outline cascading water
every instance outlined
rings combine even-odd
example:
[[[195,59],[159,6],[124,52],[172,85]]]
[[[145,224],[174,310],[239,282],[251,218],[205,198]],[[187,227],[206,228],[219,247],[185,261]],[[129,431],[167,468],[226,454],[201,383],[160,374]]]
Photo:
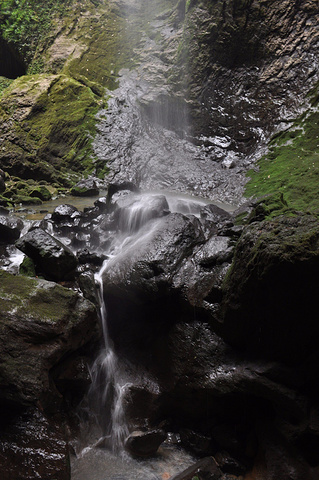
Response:
[[[96,405],[99,413],[99,419],[102,423],[101,427],[103,436],[108,446],[115,452],[119,451],[128,433],[128,427],[125,420],[125,413],[123,403],[123,399],[126,388],[130,385],[123,378],[118,359],[109,336],[107,322],[107,311],[103,296],[103,283],[102,278],[103,272],[107,266],[107,260],[100,271],[95,277],[98,288],[100,307],[100,312],[103,334],[104,345],[102,350],[91,369],[92,385],[89,396],[97,395]]]
[[[206,153],[186,139],[189,132],[187,104],[180,96],[174,96],[165,82],[163,72],[169,67],[161,60],[160,47],[155,40],[155,31],[166,41],[171,42],[176,33],[171,22],[167,28],[163,19],[168,17],[179,2],[172,0],[125,1],[128,28],[141,27],[141,21],[144,29],[139,46],[140,66],[132,71],[122,71],[119,88],[110,94],[108,109],[99,112],[99,133],[94,142],[95,153],[100,163],[106,161],[110,169],[109,178],[117,181],[128,180],[144,190],[164,190],[182,191],[186,194],[212,196],[213,186],[215,203],[222,197],[231,203],[240,196],[236,171],[226,173],[223,168],[214,164],[215,173],[212,177],[212,162],[207,161]],[[103,347],[91,370],[92,382],[90,396],[93,401],[104,444],[118,454],[129,431],[125,415],[125,399],[132,384],[138,385],[140,373],[130,371],[116,352],[109,336],[107,306],[104,302],[103,277],[109,267],[120,261],[125,252],[132,251],[150,236],[161,218],[170,212],[181,212],[185,214],[197,215],[201,206],[212,201],[180,198],[172,194],[164,195],[149,194],[135,195],[133,202],[130,196],[119,199],[120,213],[116,218],[118,232],[110,247],[109,258],[95,277],[99,292],[104,341]],[[165,449],[158,458],[139,464],[127,457],[124,463],[119,464],[119,455],[111,458],[106,450],[102,453],[90,448],[76,460],[72,470],[74,480],[127,480],[154,480],[169,478],[189,465],[195,459],[179,450],[168,453]],[[233,188],[228,188],[228,196],[221,196],[220,185],[233,183]],[[108,462],[107,476],[99,471],[101,462]],[[157,72],[162,72],[160,85],[157,81]],[[86,469],[92,460],[94,465],[92,474],[92,468]],[[158,14],[164,11],[164,18]],[[159,388],[154,381],[154,389]],[[147,378],[151,384],[154,379]],[[159,215],[158,202],[161,206]]]
[[[122,204],[117,218],[118,230],[110,249],[111,254],[95,277],[100,303],[100,315],[103,332],[103,346],[91,370],[92,385],[89,394],[91,409],[95,413],[100,432],[101,439],[93,442],[93,447],[87,447],[80,451],[77,458],[72,467],[72,479],[77,480],[155,480],[163,478],[169,478],[194,462],[194,458],[190,455],[169,445],[161,451],[159,455],[149,460],[145,459],[142,463],[127,455],[123,449],[123,444],[130,430],[125,413],[125,400],[131,386],[148,383],[155,392],[159,388],[155,380],[149,377],[144,371],[140,371],[122,360],[117,353],[109,336],[107,306],[104,301],[103,288],[103,277],[107,270],[117,263],[121,269],[121,260],[126,254],[150,239],[163,219],[171,212],[186,212],[191,215],[196,215],[199,208],[207,203],[203,200],[168,195],[168,202],[165,195],[147,194],[131,194],[118,203]],[[95,448],[98,444],[106,449]],[[107,472],[102,468],[107,463]]]

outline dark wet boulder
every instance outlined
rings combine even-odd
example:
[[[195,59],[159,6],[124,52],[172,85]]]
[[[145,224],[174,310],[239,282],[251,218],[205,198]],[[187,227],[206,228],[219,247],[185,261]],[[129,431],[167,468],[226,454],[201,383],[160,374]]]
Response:
[[[216,451],[216,447],[212,439],[209,435],[205,435],[197,431],[185,428],[182,428],[179,433],[180,433],[180,441],[182,446],[193,453],[197,456],[201,457],[205,457],[211,455]]]
[[[139,192],[139,188],[133,183],[129,181],[123,181],[125,182],[115,183],[111,183],[108,187],[107,199],[110,203],[110,201],[114,201],[114,198],[113,198],[116,193],[122,192],[133,193],[131,192],[137,193]]]
[[[209,204],[200,209],[200,218],[202,222],[208,237],[214,234],[218,234],[224,230],[233,226],[233,220],[231,214],[225,210],[213,204]]]
[[[170,214],[164,217],[150,222],[138,233],[138,237],[133,236],[123,251],[114,261],[110,260],[103,274],[104,294],[110,312],[110,331],[120,341],[128,341],[133,342],[133,338],[139,338],[139,342],[143,342],[153,330],[158,328],[162,323],[175,321],[179,306],[172,284],[172,278],[179,268],[184,258],[190,256],[195,246],[203,241],[203,234],[199,222],[195,217],[189,218],[179,214]],[[124,336],[123,331],[127,332]]]
[[[76,292],[62,287],[52,282],[37,279],[11,275],[0,270],[0,281],[1,302],[0,321],[1,325],[0,336],[0,354],[1,358],[0,371],[0,404],[10,409],[14,406],[25,406],[40,405],[43,410],[50,411],[57,411],[61,407],[62,397],[55,385],[51,375],[52,369],[61,363],[69,355],[77,351],[85,345],[98,338],[97,314],[95,307]]]
[[[76,268],[78,263],[76,257],[69,248],[40,228],[38,228],[30,231],[16,242],[16,247],[24,253],[34,261],[37,271],[42,273],[47,279],[58,281],[72,277]]]
[[[79,182],[73,187],[72,187],[70,191],[71,195],[83,197],[86,197],[95,196],[99,194],[99,189],[97,185],[96,180],[93,178],[87,178],[89,179],[84,179]]]
[[[217,452],[214,456],[214,458],[217,463],[219,467],[224,473],[228,473],[232,475],[238,475],[236,476],[242,475],[246,472],[247,468],[239,462],[226,452],[224,451],[220,451],[222,452]]]
[[[319,281],[318,271],[319,267],[319,227],[317,218],[307,215],[291,217],[278,217],[271,221],[256,222],[246,227],[237,245],[234,260],[230,272],[223,286],[223,300],[221,312],[222,334],[232,344],[261,356],[294,364],[299,364],[317,351],[317,338],[319,334],[319,325],[317,321]]]
[[[9,209],[8,209],[3,206],[2,207],[0,202],[0,214],[1,216],[5,216],[9,215],[10,212]]]
[[[77,209],[77,208],[71,205],[67,204],[64,204],[57,206],[54,210],[51,217],[53,221],[59,223],[68,221],[69,222],[74,218],[80,214]]]
[[[19,239],[22,230],[24,225],[23,221],[20,219],[9,215],[5,215],[1,214],[0,217],[0,243],[11,243]]]
[[[35,478],[49,480],[70,480],[70,474],[69,449],[62,427],[55,422],[49,419],[38,409],[35,410],[29,409],[12,418],[8,417],[1,423],[0,442],[0,468],[2,480],[34,480]]]
[[[158,430],[142,431],[135,431],[130,434],[125,441],[125,449],[130,453],[135,456],[142,457],[146,457],[150,456],[155,455],[159,447],[167,438],[167,434],[162,430]]]
[[[223,475],[222,471],[219,469],[217,464],[213,457],[206,457],[196,463],[177,475],[173,476],[171,480],[193,480],[197,478],[205,480],[217,480],[222,479]]]

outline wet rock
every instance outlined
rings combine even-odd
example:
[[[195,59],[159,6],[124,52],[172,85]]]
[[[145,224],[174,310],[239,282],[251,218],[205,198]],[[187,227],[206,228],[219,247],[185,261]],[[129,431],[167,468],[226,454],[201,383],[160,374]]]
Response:
[[[86,298],[99,308],[99,302],[97,293],[97,289],[95,283],[94,275],[92,271],[87,271],[78,276],[79,285],[84,296]]]
[[[123,199],[117,201],[118,208],[115,213],[115,221],[120,231],[130,233],[136,232],[150,220],[168,215],[169,211],[169,207],[165,195],[145,195],[133,196],[129,195]]]
[[[219,233],[226,228],[233,226],[232,215],[228,212],[213,204],[210,204],[200,209],[200,217],[206,232],[207,238],[213,234]]]
[[[54,209],[54,210],[52,214],[52,220],[55,222],[59,223],[69,221],[71,221],[74,216],[77,216],[79,213],[76,207],[73,206],[68,204],[63,204],[58,206]]]
[[[201,460],[192,466],[188,468],[179,474],[175,475],[171,480],[192,480],[197,477],[197,478],[205,480],[216,480],[221,479],[223,475],[221,471],[218,467],[213,457],[208,457]]]
[[[317,304],[316,293],[319,287],[317,272],[319,265],[319,230],[317,220],[309,214],[297,217],[279,217],[273,220],[252,224],[244,230],[236,248],[235,259],[229,276],[223,288],[224,293],[221,313],[223,324],[223,336],[234,345],[268,358],[276,359],[293,364],[298,364],[317,350],[316,338],[319,333],[319,327],[316,321]]]
[[[64,403],[68,409],[76,408],[87,392],[91,383],[91,378],[89,370],[89,366],[92,362],[91,357],[80,355],[77,352],[61,362],[51,370],[51,374],[57,389],[64,399]]]
[[[0,214],[0,243],[5,242],[12,243],[18,239],[19,239],[22,230],[24,225],[22,220],[18,218],[11,216]]]
[[[52,368],[59,364],[63,359],[98,337],[97,314],[93,305],[77,293],[51,282],[19,276],[14,276],[0,270],[1,312],[0,352],[1,356],[0,375],[1,390],[0,395],[0,403],[10,409],[15,405],[21,406],[39,405],[47,411],[55,411],[61,407],[62,397],[56,388],[51,376]]]
[[[189,429],[180,429],[180,438],[182,446],[192,452],[196,455],[200,457],[205,457],[213,454],[216,448],[210,436],[199,433]]]
[[[9,215],[10,212],[9,209],[6,208],[0,204],[0,214],[1,216],[5,216]]]
[[[233,254],[234,248],[229,245],[229,238],[221,236],[213,236],[195,253],[194,260],[203,267],[212,267],[216,265],[231,261]]]
[[[243,465],[241,464],[235,459],[226,452],[218,452],[218,453],[214,455],[214,457],[219,467],[224,473],[228,473],[234,475],[238,475],[236,476],[242,475],[246,472],[247,468]]]
[[[91,264],[97,266],[101,266],[107,257],[107,256],[100,255],[96,254],[98,253],[92,252],[86,248],[82,249],[84,250],[79,250],[77,253],[77,257],[80,264]]]
[[[70,480],[69,450],[63,430],[57,423],[49,419],[38,409],[36,410],[28,410],[19,414],[15,417],[2,419],[1,425],[0,442],[0,468],[2,480],[11,480],[15,479],[24,480],[33,480],[36,478],[40,479],[53,480],[57,478],[60,480]]]
[[[144,457],[155,455],[160,445],[164,442],[168,435],[162,430],[153,430],[145,432],[139,431],[133,431],[125,441],[125,449],[135,456]]]
[[[127,341],[132,334],[132,338],[140,337],[141,342],[154,330],[167,321],[173,321],[178,310],[178,303],[174,297],[171,280],[174,273],[178,270],[183,259],[191,254],[194,247],[203,241],[203,236],[199,221],[195,218],[190,219],[180,214],[171,214],[162,218],[149,222],[139,234],[139,242],[133,237],[121,254],[114,262],[110,261],[103,275],[104,291],[105,299],[109,307],[111,323],[110,330],[117,339]],[[123,339],[123,329],[127,332]]]
[[[99,194],[99,189],[94,178],[87,178],[89,179],[84,179],[79,182],[73,187],[72,187],[70,191],[71,195],[83,197],[86,197],[95,196]]]
[[[108,190],[107,197],[108,201],[114,201],[114,195],[119,192],[128,192],[133,193],[131,192],[137,193],[139,192],[139,188],[133,183],[129,181],[124,181],[120,183],[111,183],[108,188]]]
[[[40,228],[30,231],[16,242],[16,247],[27,255],[34,261],[37,271],[42,273],[46,278],[58,281],[71,277],[73,275],[78,263],[76,258],[69,248]]]

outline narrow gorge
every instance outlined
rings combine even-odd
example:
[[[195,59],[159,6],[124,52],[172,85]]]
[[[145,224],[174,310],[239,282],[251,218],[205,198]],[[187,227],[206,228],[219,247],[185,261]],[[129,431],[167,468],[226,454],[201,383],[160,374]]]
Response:
[[[37,0],[0,0],[0,407],[0,479],[6,480],[319,480],[319,383],[317,302],[319,287],[319,126],[319,57],[318,0],[58,0],[44,4]]]

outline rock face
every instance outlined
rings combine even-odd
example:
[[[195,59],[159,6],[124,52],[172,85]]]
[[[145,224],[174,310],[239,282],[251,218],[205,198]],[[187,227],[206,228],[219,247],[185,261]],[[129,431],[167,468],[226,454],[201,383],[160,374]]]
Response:
[[[73,253],[63,244],[46,232],[40,228],[38,228],[30,231],[16,243],[17,248],[22,251],[33,260],[38,271],[42,273],[46,278],[58,281],[64,279],[72,277],[72,276],[77,265],[77,260]]]

